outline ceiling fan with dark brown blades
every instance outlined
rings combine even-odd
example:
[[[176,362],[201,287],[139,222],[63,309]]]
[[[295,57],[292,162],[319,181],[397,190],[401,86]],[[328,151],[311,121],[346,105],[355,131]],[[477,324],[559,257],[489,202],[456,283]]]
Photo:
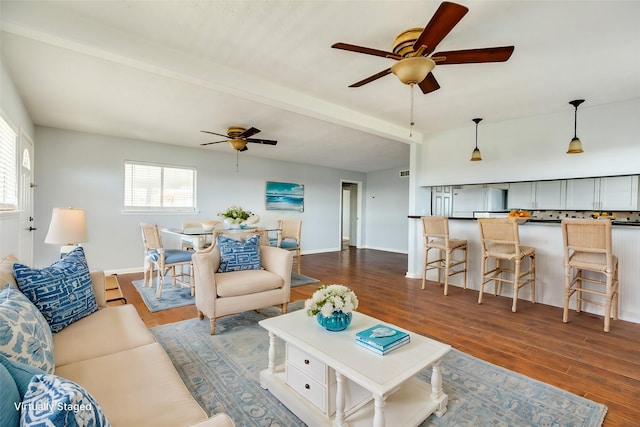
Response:
[[[278,141],[258,138],[250,138],[254,135],[262,131],[254,127],[247,129],[240,127],[229,127],[226,135],[210,131],[203,130],[201,132],[226,138],[226,139],[218,141],[203,143],[199,145],[204,146],[226,142],[228,142],[233,149],[237,151],[248,151],[247,143],[255,143],[267,145],[276,145]]]
[[[439,7],[425,28],[412,28],[404,31],[397,36],[393,44],[393,48],[391,52],[339,42],[332,45],[333,48],[388,58],[399,61],[389,68],[355,83],[348,87],[359,87],[392,73],[396,75],[403,83],[411,85],[417,84],[425,94],[441,88],[431,72],[436,64],[443,65],[495,62],[503,62],[508,60],[513,52],[515,46],[508,46],[462,50],[433,52],[438,45],[460,21],[468,11],[467,7],[452,2],[443,2]]]

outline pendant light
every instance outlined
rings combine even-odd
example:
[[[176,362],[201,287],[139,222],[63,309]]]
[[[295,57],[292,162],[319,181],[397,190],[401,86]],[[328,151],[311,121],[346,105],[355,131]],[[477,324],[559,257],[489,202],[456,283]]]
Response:
[[[578,154],[583,152],[582,144],[580,140],[577,136],[577,110],[579,105],[584,102],[583,98],[578,100],[574,100],[569,102],[570,104],[574,106],[575,110],[574,123],[574,136],[569,145],[567,152],[567,154]]]
[[[480,161],[482,160],[480,151],[478,148],[477,142],[478,138],[478,126],[479,122],[483,120],[482,118],[474,118],[473,121],[475,122],[476,126],[475,147],[472,153],[472,155],[470,161]]]

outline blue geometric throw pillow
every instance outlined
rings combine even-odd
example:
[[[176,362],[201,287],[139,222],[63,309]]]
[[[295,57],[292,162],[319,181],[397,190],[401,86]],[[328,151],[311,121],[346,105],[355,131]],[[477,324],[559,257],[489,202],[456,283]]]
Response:
[[[0,353],[9,359],[36,367],[48,373],[53,373],[55,368],[52,333],[46,320],[33,303],[19,291],[7,284],[0,292]]]
[[[228,272],[246,270],[253,270],[262,269],[259,250],[260,236],[256,234],[242,241],[227,237],[228,236],[218,235],[217,240],[217,244],[219,248],[221,256],[221,260],[218,272]]]
[[[35,426],[97,427],[110,425],[97,401],[82,387],[72,381],[50,374],[34,375],[29,385],[21,406],[20,426]]]
[[[14,272],[19,288],[38,308],[49,324],[52,332],[57,332],[77,320],[98,310],[88,267],[82,247],[78,247],[49,267],[41,269],[32,269],[27,266],[17,263],[13,265]]]

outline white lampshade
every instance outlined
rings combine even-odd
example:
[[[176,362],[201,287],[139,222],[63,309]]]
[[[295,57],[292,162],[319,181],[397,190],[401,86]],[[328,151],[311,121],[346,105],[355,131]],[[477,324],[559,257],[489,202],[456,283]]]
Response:
[[[47,234],[45,238],[45,243],[53,244],[72,245],[88,241],[87,233],[85,213],[84,209],[64,208],[54,208],[52,214],[51,220]]]

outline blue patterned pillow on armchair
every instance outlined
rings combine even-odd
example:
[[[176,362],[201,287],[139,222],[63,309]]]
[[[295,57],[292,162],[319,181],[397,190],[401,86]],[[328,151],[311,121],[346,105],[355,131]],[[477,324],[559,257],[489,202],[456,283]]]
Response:
[[[98,310],[89,270],[82,247],[78,247],[49,267],[41,269],[32,269],[27,266],[17,263],[13,265],[14,273],[20,290],[35,304],[49,324],[52,332],[57,332],[77,320]]]
[[[262,269],[259,246],[260,242],[260,236],[256,234],[242,241],[231,238],[221,235],[217,236],[217,244],[219,248],[221,257],[220,266],[217,272],[226,272],[246,270],[255,270]]]

